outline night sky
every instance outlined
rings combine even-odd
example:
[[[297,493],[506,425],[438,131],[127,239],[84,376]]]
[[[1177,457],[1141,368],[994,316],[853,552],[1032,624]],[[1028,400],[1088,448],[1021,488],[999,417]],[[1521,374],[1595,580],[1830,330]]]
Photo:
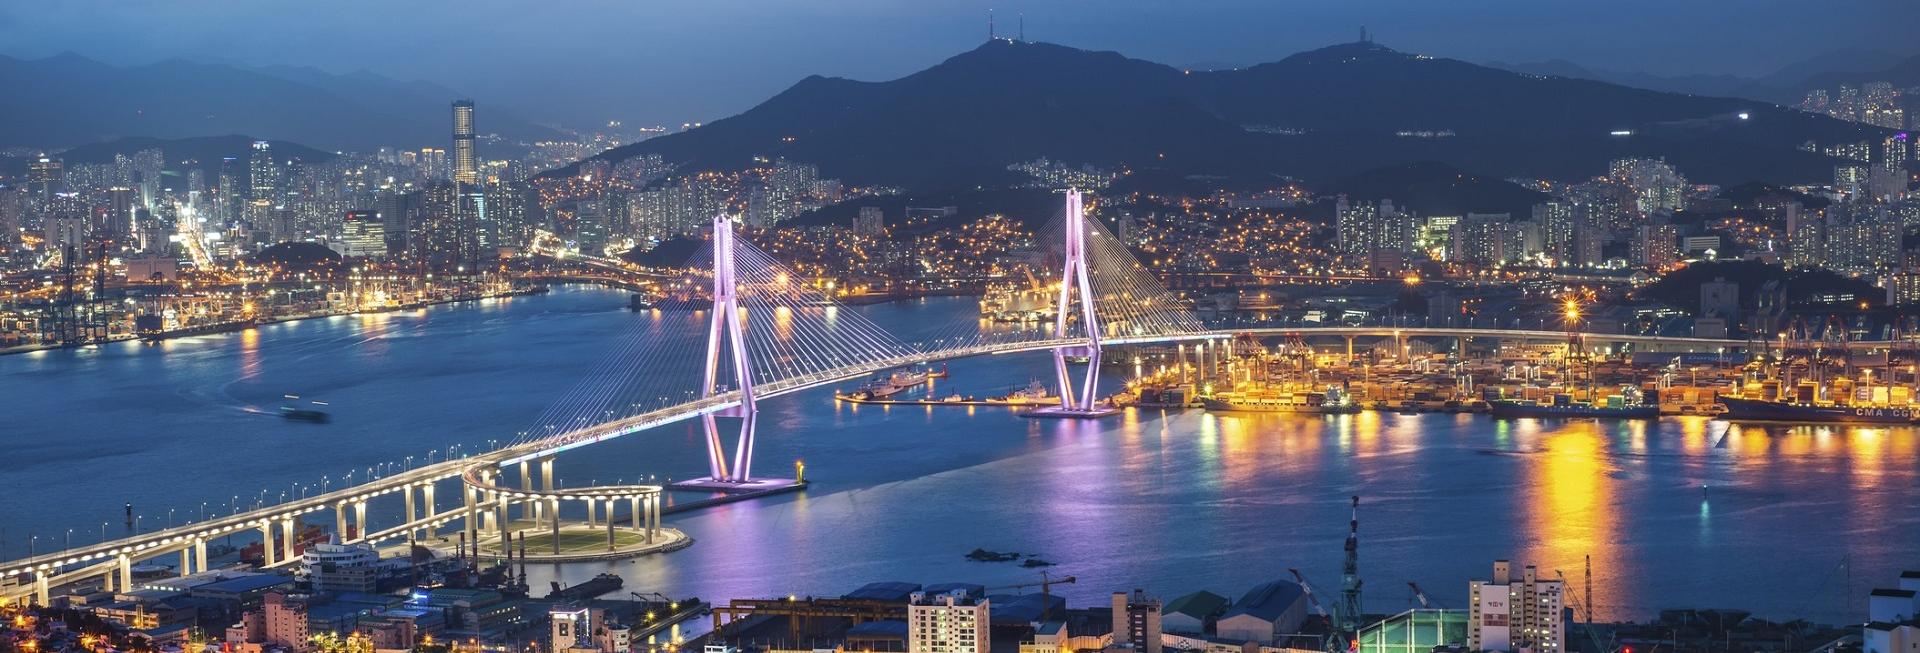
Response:
[[[116,64],[138,64],[172,58],[251,65],[290,64],[341,72],[363,69],[396,78],[429,80],[517,110],[528,117],[582,124],[616,117],[640,124],[706,120],[738,112],[810,73],[881,80],[912,72],[976,45],[985,38],[987,9],[994,8],[1004,35],[1012,35],[1020,13],[1026,15],[1026,37],[1184,66],[1259,63],[1302,50],[1355,39],[1364,24],[1380,43],[1402,50],[1476,61],[1530,62],[1558,58],[1595,68],[1668,74],[1713,73],[1760,75],[1809,57],[1847,48],[1873,49],[1903,56],[1919,51],[1911,32],[1920,21],[1920,4],[1909,0],[1124,0],[658,0],[303,0],[10,0],[0,4],[0,54],[33,58],[69,51]]]

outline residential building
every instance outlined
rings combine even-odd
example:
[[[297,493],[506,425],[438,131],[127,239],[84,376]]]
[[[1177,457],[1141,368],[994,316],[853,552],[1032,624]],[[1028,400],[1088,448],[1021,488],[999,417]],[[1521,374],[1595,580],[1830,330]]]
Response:
[[[990,606],[987,598],[974,596],[962,589],[942,594],[930,595],[924,592],[914,592],[910,597],[908,611],[907,653],[988,653],[990,646]]]
[[[1519,580],[1513,577],[1510,563],[1506,560],[1496,560],[1491,580],[1475,580],[1470,582],[1468,649],[1475,651],[1510,651],[1527,650],[1539,653],[1551,653],[1564,650],[1565,621],[1563,603],[1563,581],[1540,579],[1534,566],[1525,567]]]
[[[1112,618],[1112,645],[1127,648],[1139,653],[1161,653],[1162,647],[1161,603],[1157,600],[1148,598],[1142,590],[1137,589],[1130,595],[1124,592],[1116,592],[1111,595]]]

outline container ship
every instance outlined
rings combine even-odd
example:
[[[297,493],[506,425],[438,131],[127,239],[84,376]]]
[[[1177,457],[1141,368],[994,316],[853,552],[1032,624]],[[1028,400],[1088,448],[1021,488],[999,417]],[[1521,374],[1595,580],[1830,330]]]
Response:
[[[1603,403],[1575,401],[1571,394],[1562,393],[1553,395],[1550,401],[1544,402],[1526,399],[1498,399],[1490,402],[1492,416],[1500,418],[1600,418],[1623,419],[1657,419],[1659,415],[1659,405],[1644,403],[1637,389],[1626,387],[1620,394],[1608,396]]]
[[[1825,423],[1909,424],[1920,424],[1920,407],[1906,406],[1853,405],[1806,403],[1734,397],[1721,397],[1720,402],[1728,409],[1718,417],[1727,421]]]
[[[1920,406],[1913,403],[1907,388],[1878,386],[1867,388],[1861,393],[1849,379],[1836,379],[1831,389],[1835,397],[1852,399],[1848,401],[1821,400],[1821,386],[1811,381],[1804,381],[1796,385],[1791,393],[1780,393],[1778,383],[1771,381],[1761,384],[1759,397],[1723,396],[1719,401],[1727,409],[1718,419],[1738,422],[1839,423],[1878,424],[1920,424]]]
[[[1360,412],[1363,407],[1339,387],[1330,387],[1320,392],[1280,392],[1276,393],[1258,392],[1221,392],[1200,400],[1208,411],[1331,414],[1347,414]]]

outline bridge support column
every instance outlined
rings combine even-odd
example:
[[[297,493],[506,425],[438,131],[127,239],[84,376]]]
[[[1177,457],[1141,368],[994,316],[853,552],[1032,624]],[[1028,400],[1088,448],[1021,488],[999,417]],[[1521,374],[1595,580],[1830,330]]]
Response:
[[[606,524],[607,550],[611,551],[615,550],[615,520],[613,516],[615,503],[613,499],[607,499],[606,504]]]
[[[438,514],[435,499],[435,485],[430,481],[422,487],[423,495],[423,504],[422,519],[430,519]],[[422,525],[419,538],[424,539],[433,535],[435,528],[430,525]]]
[[[643,518],[642,507],[642,497],[636,495],[631,497],[630,524],[633,531],[644,534],[644,529],[642,523]]]
[[[346,503],[343,501],[334,504],[335,518],[335,536],[340,543],[346,543],[350,537],[347,528],[347,514]]]
[[[1350,335],[1345,337],[1346,351],[1346,363],[1350,365],[1355,361],[1355,343],[1356,337]]]
[[[34,587],[35,585],[34,596],[35,604],[44,607],[50,605],[50,581],[47,573],[43,572],[35,572]]]
[[[548,508],[550,510],[549,521],[551,526],[553,553],[557,555],[561,552],[561,537],[559,513],[559,498],[550,498]]]
[[[355,541],[365,541],[370,534],[367,522],[367,501],[363,499],[355,502],[354,524],[357,530]]]
[[[465,535],[463,546],[469,543],[477,543],[479,530],[478,522],[480,515],[477,504],[476,491],[472,486],[463,483],[464,510],[462,514],[462,530]]]
[[[192,565],[191,549],[183,548],[179,552],[178,576],[183,577],[193,574]]]
[[[271,522],[263,522],[259,527],[262,538],[262,559],[264,567],[272,567],[278,565],[275,539]]]
[[[647,526],[648,530],[647,541],[650,544],[654,542],[658,534],[660,528],[661,514],[661,495],[656,494],[649,499]]]
[[[199,538],[195,538],[193,546],[193,554],[196,561],[196,569],[200,572],[204,572],[210,569],[205,539]]]
[[[402,488],[404,499],[404,506],[405,514],[403,520],[403,524],[412,524],[416,519],[416,509],[414,492],[414,488],[409,485]],[[409,535],[414,531],[409,528]]]
[[[118,566],[117,571],[119,591],[124,592],[132,591],[133,587],[132,582],[132,561],[130,557],[125,554],[118,555]]]
[[[291,561],[296,555],[296,531],[294,518],[290,515],[283,517],[280,521],[283,536],[281,545],[282,549],[281,560]]]
[[[1055,370],[1058,379],[1061,402],[1056,414],[1094,414],[1097,397],[1101,350],[1101,331],[1086,263],[1085,242],[1085,221],[1080,192],[1070,188],[1066,194],[1065,263],[1056,306],[1056,321],[1054,335],[1057,339],[1069,339],[1068,326],[1070,304],[1077,289],[1080,302],[1081,321],[1086,331],[1087,345],[1053,348]],[[1086,356],[1088,368],[1080,390],[1076,392],[1067,365],[1067,357]]]
[[[523,491],[529,492],[533,491],[533,481],[530,461],[524,460],[519,463],[519,468],[521,479],[521,487]],[[529,502],[522,505],[522,519],[539,520],[538,512],[539,502]]]
[[[739,406],[719,413],[708,412],[701,416],[707,442],[710,472],[709,480],[716,482],[745,483],[749,481],[756,422],[754,383],[740,315],[735,271],[733,222],[726,214],[715,215],[713,226],[713,307],[709,327],[702,396],[711,397],[724,393],[717,384],[723,338],[727,343],[740,400]],[[722,442],[717,419],[722,416],[740,418],[740,424],[730,467]]]

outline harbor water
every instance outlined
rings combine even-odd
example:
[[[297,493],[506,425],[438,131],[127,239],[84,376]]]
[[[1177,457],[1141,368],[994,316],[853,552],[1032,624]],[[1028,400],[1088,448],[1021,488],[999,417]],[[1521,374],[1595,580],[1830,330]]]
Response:
[[[1297,567],[1325,592],[1337,587],[1350,495],[1361,496],[1360,568],[1367,611],[1396,612],[1412,604],[1406,581],[1416,582],[1445,607],[1464,608],[1468,580],[1486,575],[1497,557],[1565,575],[1575,599],[1583,597],[1583,567],[1590,558],[1595,617],[1642,619],[1665,607],[1745,607],[1763,616],[1840,623],[1863,619],[1867,591],[1920,564],[1920,433],[1910,427],[1744,427],[1693,417],[1652,421],[1500,420],[1475,414],[1219,415],[1198,411],[1140,410],[1097,421],[1030,420],[998,407],[891,407],[834,403],[829,387],[763,402],[756,471],[783,476],[804,459],[808,491],[668,517],[697,542],[686,550],[633,560],[529,568],[534,587],[619,572],[628,590],[711,599],[842,593],[869,581],[1024,583],[1039,579],[1035,569],[964,559],[975,548],[1033,554],[1079,582],[1053,588],[1078,606],[1135,587],[1167,597],[1203,588],[1231,596]],[[610,343],[651,319],[661,337],[698,347],[701,316],[628,312],[624,292],[559,287],[549,294],[434,307],[419,311],[290,322],[237,333],[0,357],[0,530],[0,552],[10,559],[124,535],[127,503],[144,531],[364,478],[368,467],[418,465],[458,444],[474,451],[511,438],[607,358]],[[556,472],[565,485],[690,477],[706,471],[696,424],[682,423],[568,452]],[[1052,373],[1042,354],[955,360],[936,393],[1000,394]],[[953,297],[852,308],[898,333],[934,333],[973,315],[973,300]],[[280,419],[288,393],[326,401],[332,423],[320,425]]]

